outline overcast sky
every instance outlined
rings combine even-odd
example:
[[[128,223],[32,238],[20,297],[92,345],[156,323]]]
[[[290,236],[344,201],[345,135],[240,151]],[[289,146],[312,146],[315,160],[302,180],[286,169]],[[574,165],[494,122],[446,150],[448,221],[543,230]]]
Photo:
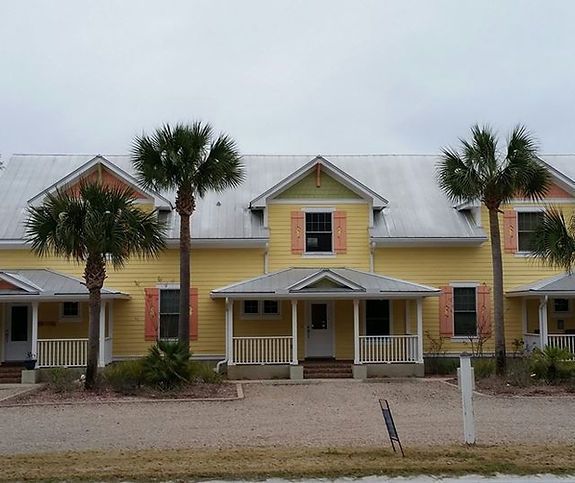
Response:
[[[167,122],[203,119],[236,138],[243,153],[327,154],[332,153],[431,153],[467,134],[470,124],[488,122],[504,134],[515,124],[522,121],[538,136],[544,153],[575,152],[575,1],[434,1],[358,1],[270,1],[166,1],[34,1],[0,0],[0,152],[5,160],[11,153],[126,153],[134,136]]]

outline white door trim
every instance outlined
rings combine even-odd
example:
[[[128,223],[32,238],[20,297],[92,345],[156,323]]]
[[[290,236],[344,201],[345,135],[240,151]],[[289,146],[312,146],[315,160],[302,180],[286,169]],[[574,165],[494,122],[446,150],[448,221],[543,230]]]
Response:
[[[306,301],[305,308],[305,319],[304,323],[305,337],[305,357],[331,357],[335,358],[335,321],[334,300],[312,300]],[[311,304],[327,304],[328,326],[328,330],[331,331],[331,354],[323,356],[310,356],[309,353],[308,332],[311,321]]]
[[[28,352],[32,351],[32,305],[29,303],[10,303],[5,305],[5,315],[4,319],[5,323],[4,330],[4,346],[3,357],[4,361],[8,361],[25,360]],[[8,347],[10,343],[12,324],[12,307],[27,307],[27,322],[28,348],[22,356],[21,358],[9,358]],[[23,340],[22,343],[24,345]]]

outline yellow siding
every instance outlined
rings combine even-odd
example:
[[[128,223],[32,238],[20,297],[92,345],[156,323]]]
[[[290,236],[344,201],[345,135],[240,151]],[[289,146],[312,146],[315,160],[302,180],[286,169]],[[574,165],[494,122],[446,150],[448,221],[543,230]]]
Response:
[[[325,207],[347,212],[347,253],[330,256],[317,256],[295,255],[291,253],[291,213],[306,207],[302,205],[288,204],[273,204],[268,207],[268,221],[270,237],[269,248],[269,256],[270,272],[291,267],[345,267],[369,270],[369,209],[367,204],[342,204],[334,205],[326,204]]]
[[[360,199],[360,196],[325,173],[321,172],[320,187],[316,186],[316,172],[310,174],[277,196],[276,199]]]

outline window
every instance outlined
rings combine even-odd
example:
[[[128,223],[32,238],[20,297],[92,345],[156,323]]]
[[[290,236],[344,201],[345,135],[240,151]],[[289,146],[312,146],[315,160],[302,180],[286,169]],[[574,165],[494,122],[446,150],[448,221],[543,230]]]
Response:
[[[245,318],[257,318],[259,317],[264,318],[267,316],[280,316],[280,305],[279,301],[275,300],[244,300],[242,304],[242,315]]]
[[[541,222],[544,214],[541,210],[536,212],[517,212],[518,222],[518,250],[521,252],[530,252],[533,247],[535,230]]]
[[[561,298],[557,298],[553,300],[553,309],[555,313],[567,313],[570,311],[569,300],[567,299]]]
[[[79,302],[61,302],[61,312],[60,314],[62,319],[80,319],[80,306]]]
[[[477,320],[476,297],[476,287],[453,287],[453,294],[454,336],[458,337],[477,336]]]
[[[333,249],[332,222],[332,212],[306,212],[305,217],[305,227],[306,231],[305,242],[305,249],[306,253],[332,253]]]
[[[160,311],[159,333],[160,339],[177,339],[178,335],[179,307],[179,289],[162,289],[160,292],[160,304],[159,313]]]
[[[365,335],[370,336],[381,336],[390,335],[390,305],[389,300],[366,300],[365,327]]]

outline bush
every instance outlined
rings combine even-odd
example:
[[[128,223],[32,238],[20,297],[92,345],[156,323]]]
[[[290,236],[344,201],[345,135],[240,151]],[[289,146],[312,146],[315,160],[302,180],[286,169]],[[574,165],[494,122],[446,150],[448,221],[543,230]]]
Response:
[[[441,357],[429,357],[425,359],[425,373],[429,375],[454,375],[459,367],[459,362],[457,359]]]
[[[533,383],[532,361],[526,357],[516,357],[518,358],[507,359],[507,365],[506,380],[511,386],[522,387],[526,387]]]
[[[102,375],[104,382],[114,391],[122,393],[130,393],[140,388],[144,382],[144,369],[142,359],[113,363],[105,368]]]
[[[482,358],[478,359],[474,359],[473,364],[475,377],[479,379],[483,379],[492,376],[495,372],[495,360],[491,358]]]
[[[174,342],[158,341],[158,343],[150,348],[148,355],[142,360],[143,370],[143,377],[145,384],[164,390],[174,389],[184,383],[190,382],[191,377],[190,366],[190,353],[181,344]]]
[[[571,378],[572,366],[568,361],[571,357],[571,353],[567,350],[562,348],[546,346],[543,350],[535,349],[531,358],[533,372],[537,378],[542,379],[552,384],[562,379],[567,379]]]
[[[221,383],[223,378],[220,374],[215,371],[213,367],[208,364],[202,362],[192,361],[190,364],[190,368],[191,378],[192,382],[201,383]]]
[[[57,367],[50,370],[48,374],[48,386],[54,391],[59,393],[70,392],[79,387],[79,379],[77,371],[62,367]]]

